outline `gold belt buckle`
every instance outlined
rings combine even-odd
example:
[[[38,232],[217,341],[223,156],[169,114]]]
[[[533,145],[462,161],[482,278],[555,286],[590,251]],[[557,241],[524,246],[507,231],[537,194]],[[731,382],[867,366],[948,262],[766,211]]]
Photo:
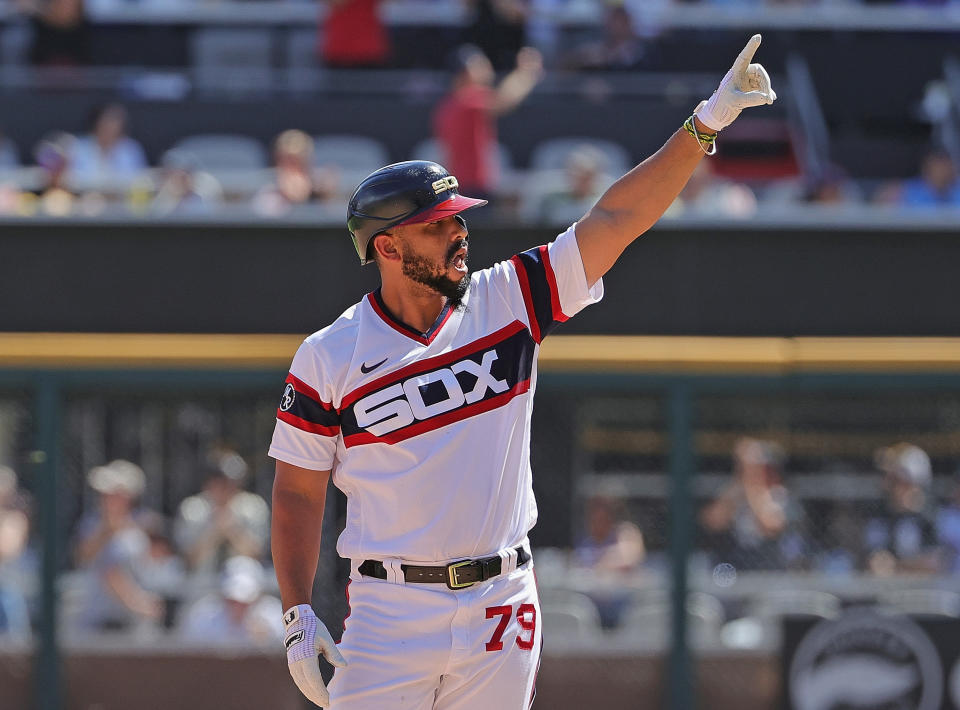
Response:
[[[458,582],[457,569],[473,564],[472,560],[464,560],[458,562],[452,563],[447,566],[447,586],[451,589],[460,589],[473,586],[476,582]]]

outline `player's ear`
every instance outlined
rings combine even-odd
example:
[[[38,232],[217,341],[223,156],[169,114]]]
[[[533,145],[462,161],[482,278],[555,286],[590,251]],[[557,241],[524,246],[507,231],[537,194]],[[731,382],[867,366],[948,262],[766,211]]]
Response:
[[[374,237],[372,244],[378,260],[389,261],[400,261],[401,257],[399,249],[398,240],[394,232],[383,232]]]

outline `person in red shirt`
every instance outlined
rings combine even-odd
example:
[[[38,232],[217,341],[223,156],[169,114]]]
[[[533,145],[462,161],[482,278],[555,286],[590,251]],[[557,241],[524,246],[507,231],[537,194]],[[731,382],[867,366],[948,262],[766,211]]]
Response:
[[[527,47],[518,51],[516,68],[505,77],[498,85],[494,85],[495,76],[491,63],[484,53],[474,46],[468,45],[457,50],[454,61],[456,70],[451,90],[435,109],[433,124],[435,137],[439,142],[444,154],[444,164],[456,175],[463,190],[481,196],[489,195],[496,186],[496,166],[494,161],[497,143],[496,118],[512,110],[524,100],[543,75],[542,57],[537,50]]]
[[[380,0],[327,0],[328,10],[322,26],[321,58],[326,66],[344,68],[374,68],[386,65],[390,52],[389,38],[379,13]]]

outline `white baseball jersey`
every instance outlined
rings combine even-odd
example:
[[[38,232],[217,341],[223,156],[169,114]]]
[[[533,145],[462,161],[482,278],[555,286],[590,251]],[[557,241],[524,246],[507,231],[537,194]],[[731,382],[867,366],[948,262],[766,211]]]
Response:
[[[573,225],[549,245],[534,248],[471,276],[471,285],[460,309],[445,308],[429,332],[419,333],[390,316],[377,291],[343,313],[334,323],[308,337],[295,355],[278,411],[270,456],[311,470],[332,470],[332,482],[348,496],[346,524],[336,546],[341,557],[357,560],[397,558],[409,562],[441,563],[492,554],[523,543],[537,518],[530,468],[530,426],[537,373],[536,364],[541,341],[558,324],[603,297],[602,280],[588,288]]]

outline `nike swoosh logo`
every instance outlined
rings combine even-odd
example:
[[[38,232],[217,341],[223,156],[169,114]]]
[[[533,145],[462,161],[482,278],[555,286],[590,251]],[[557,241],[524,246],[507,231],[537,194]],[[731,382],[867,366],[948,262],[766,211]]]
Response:
[[[366,374],[374,370],[382,365],[386,362],[388,358],[384,358],[384,359],[377,363],[369,366],[362,362],[360,369],[362,373]]]

